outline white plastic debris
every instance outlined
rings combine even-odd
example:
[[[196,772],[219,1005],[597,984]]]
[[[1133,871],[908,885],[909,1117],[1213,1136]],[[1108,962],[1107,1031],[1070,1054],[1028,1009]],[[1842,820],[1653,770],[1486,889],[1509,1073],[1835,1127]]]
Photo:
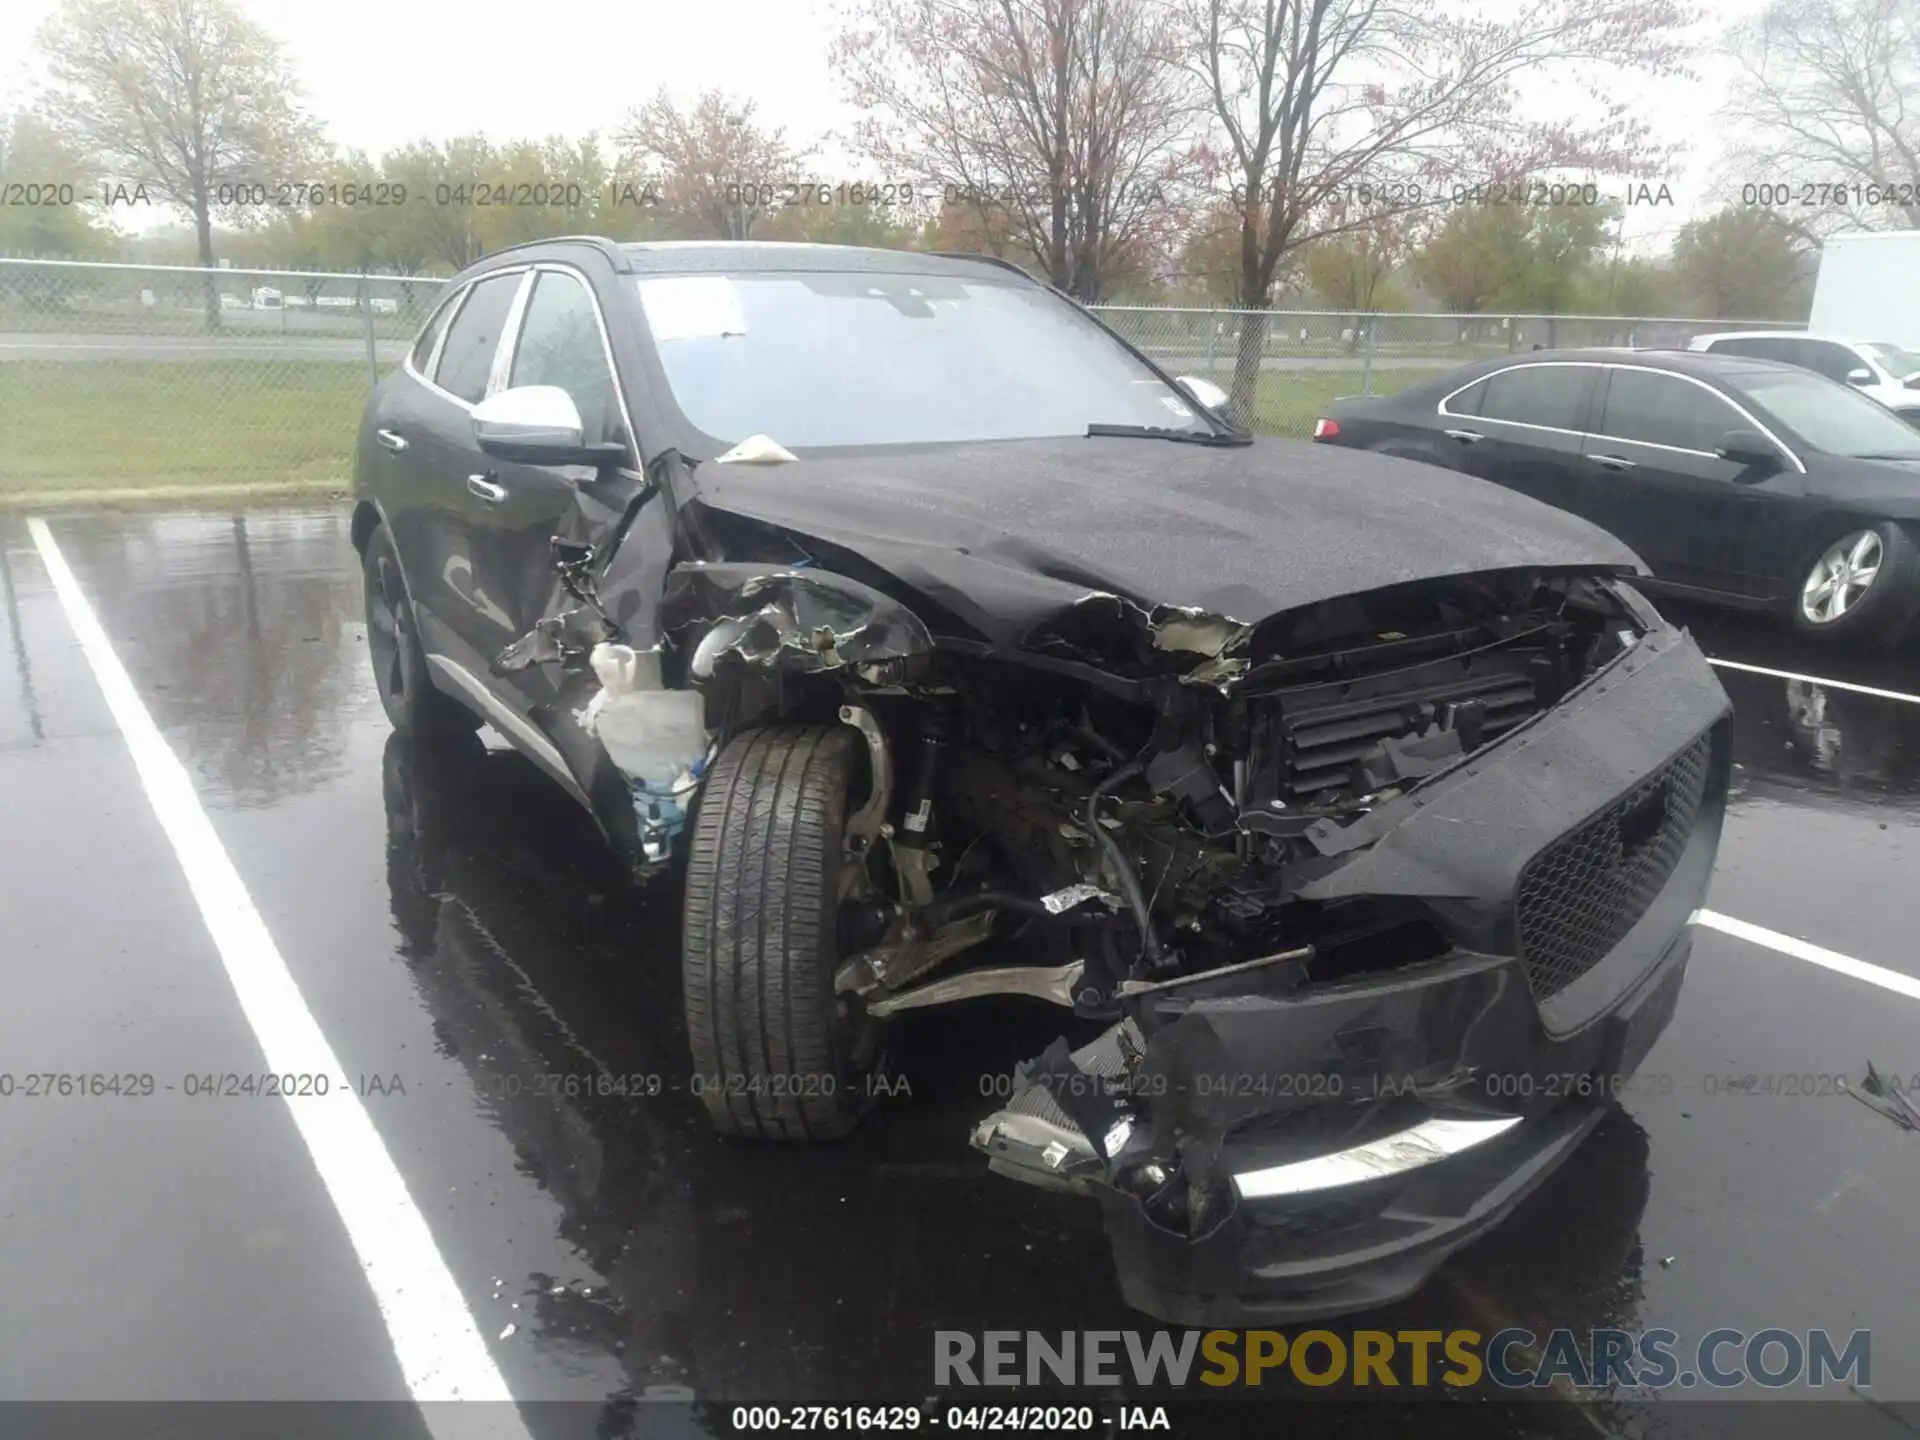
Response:
[[[796,461],[798,457],[767,435],[756,434],[743,440],[714,460],[716,464],[744,463],[749,464],[776,464]]]
[[[499,1339],[504,1340],[511,1338],[517,1332],[517,1325],[510,1323],[500,1332]]]
[[[684,826],[684,803],[697,787],[706,765],[711,740],[705,724],[705,699],[698,691],[669,689],[662,686],[659,650],[639,651],[625,645],[605,642],[595,646],[589,660],[603,687],[581,713],[582,726],[601,740],[615,766],[628,778],[634,797],[643,843],[650,857],[664,857]]]
[[[589,660],[603,687],[582,713],[585,727],[602,741],[616,766],[629,776],[670,782],[678,772],[694,768],[708,748],[704,698],[698,691],[665,689],[662,684],[659,651],[638,651],[626,645],[603,642],[595,647]]]
[[[1047,893],[1041,897],[1041,902],[1050,913],[1058,914],[1091,900],[1108,898],[1100,887],[1089,883],[1081,882]]]

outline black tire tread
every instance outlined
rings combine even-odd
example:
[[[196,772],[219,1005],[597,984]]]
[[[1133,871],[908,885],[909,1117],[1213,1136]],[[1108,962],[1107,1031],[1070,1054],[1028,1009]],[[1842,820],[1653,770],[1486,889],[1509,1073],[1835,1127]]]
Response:
[[[409,609],[399,642],[409,650],[401,665],[408,676],[406,691],[397,707],[389,702],[382,686],[381,701],[395,732],[407,737],[444,736],[475,732],[483,719],[460,701],[441,691],[433,681],[419,637],[417,618],[412,615],[412,600],[402,577],[402,603]],[[391,537],[384,526],[377,526],[368,537],[363,560],[363,584],[370,589],[375,583],[375,566],[383,554],[399,559]],[[371,620],[369,615],[369,656],[371,661]]]
[[[703,1077],[702,1099],[717,1130],[729,1136],[795,1141],[839,1138],[855,1127],[861,1110],[835,1040],[833,975],[838,956],[836,885],[846,806],[857,766],[852,734],[844,727],[773,727],[748,731],[729,744],[706,779],[689,843],[683,927],[683,1001],[695,1073]],[[732,1078],[771,1083],[732,1094]]]

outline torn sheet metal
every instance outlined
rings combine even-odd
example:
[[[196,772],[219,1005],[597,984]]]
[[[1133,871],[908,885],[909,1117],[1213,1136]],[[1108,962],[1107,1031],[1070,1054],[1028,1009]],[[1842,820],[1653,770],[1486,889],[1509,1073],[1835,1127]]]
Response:
[[[492,662],[493,673],[504,675],[549,663],[586,669],[586,659],[599,643],[620,639],[645,651],[660,644],[660,597],[666,571],[683,552],[684,489],[691,487],[690,473],[676,451],[658,456],[645,477],[618,470],[575,485],[573,503],[560,518],[541,574],[528,579],[530,593],[549,586],[548,598],[534,627],[502,651]]]
[[[1023,649],[1070,658],[1125,675],[1168,675],[1188,684],[1203,685],[1225,693],[1250,667],[1249,646],[1255,627],[1231,617],[1182,606],[1140,604],[1125,596],[1105,591],[1092,591],[1079,596],[1068,608],[1019,637]]]
[[[873,683],[883,683],[904,662],[930,653],[934,643],[924,623],[912,610],[869,586],[830,571],[770,567],[752,561],[682,565],[668,575],[663,606],[667,627],[692,647],[689,671],[696,680],[705,680],[729,663],[808,674],[848,669]]]
[[[502,650],[490,665],[495,674],[503,675],[523,671],[535,665],[564,662],[588,654],[618,633],[618,628],[600,605],[594,571],[597,551],[591,545],[556,534],[550,542],[550,563],[558,582],[558,593],[534,628]]]

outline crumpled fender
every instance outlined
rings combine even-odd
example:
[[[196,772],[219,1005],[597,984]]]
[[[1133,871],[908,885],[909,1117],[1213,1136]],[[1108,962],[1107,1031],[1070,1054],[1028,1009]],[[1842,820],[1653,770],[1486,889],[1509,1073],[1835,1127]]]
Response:
[[[761,562],[688,562],[668,573],[662,605],[663,626],[687,650],[689,675],[698,683],[734,665],[799,674],[815,674],[847,669],[872,682],[885,682],[913,660],[930,654],[935,645],[926,624],[905,604],[859,581],[831,571]]]

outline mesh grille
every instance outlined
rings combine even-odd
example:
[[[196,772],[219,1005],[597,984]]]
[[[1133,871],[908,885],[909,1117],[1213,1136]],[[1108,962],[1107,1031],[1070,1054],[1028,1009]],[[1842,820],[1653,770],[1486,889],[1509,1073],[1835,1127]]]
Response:
[[[1618,945],[1668,881],[1693,830],[1706,785],[1713,737],[1708,731],[1662,769],[1534,857],[1520,877],[1516,900],[1520,958],[1536,1002],[1548,999],[1588,971]]]

